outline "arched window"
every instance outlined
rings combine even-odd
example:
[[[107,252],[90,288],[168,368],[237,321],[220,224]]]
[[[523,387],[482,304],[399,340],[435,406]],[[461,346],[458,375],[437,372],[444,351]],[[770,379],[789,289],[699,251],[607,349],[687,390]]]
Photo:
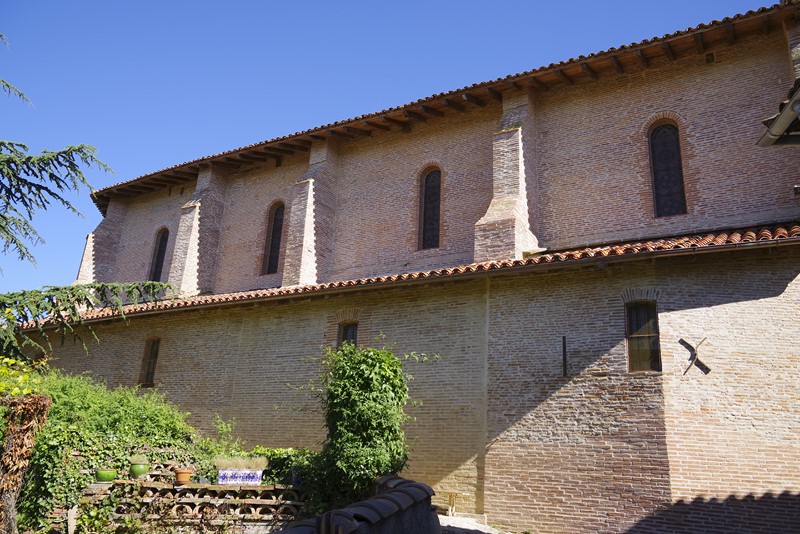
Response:
[[[441,193],[441,172],[437,169],[429,171],[422,181],[421,185],[420,220],[420,248],[425,249],[438,248],[440,245],[440,215]]]
[[[150,272],[149,280],[154,281],[161,281],[162,274],[166,253],[169,236],[169,232],[165,227],[157,233],[155,247]]]
[[[656,217],[660,217],[683,214],[687,213],[682,166],[679,132],[677,126],[673,124],[662,124],[652,129],[649,137],[654,200]]]
[[[261,274],[272,274],[278,272],[281,245],[281,240],[284,217],[284,205],[280,202],[276,202],[270,209],[268,217],[267,229],[262,268]]]

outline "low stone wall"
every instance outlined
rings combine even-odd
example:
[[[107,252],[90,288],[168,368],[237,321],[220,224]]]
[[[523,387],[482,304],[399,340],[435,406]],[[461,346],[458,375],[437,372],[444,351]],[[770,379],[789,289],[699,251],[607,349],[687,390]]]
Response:
[[[377,481],[377,495],[364,501],[350,505],[346,508],[325,513],[313,519],[296,523],[287,529],[278,531],[282,534],[385,534],[401,532],[407,534],[439,534],[441,531],[437,514],[431,501],[434,491],[427,485],[392,476],[386,476]]]

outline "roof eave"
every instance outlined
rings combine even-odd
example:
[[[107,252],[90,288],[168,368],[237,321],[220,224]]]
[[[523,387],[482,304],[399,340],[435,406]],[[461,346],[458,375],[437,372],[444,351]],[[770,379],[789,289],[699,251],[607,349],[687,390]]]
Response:
[[[599,52],[497,79],[434,95],[397,107],[340,121],[183,163],[96,191],[91,196],[104,216],[112,197],[133,197],[172,185],[178,185],[196,179],[202,167],[210,165],[236,169],[272,161],[277,167],[285,157],[310,150],[312,143],[332,138],[351,140],[387,131],[409,132],[417,123],[485,107],[502,99],[501,94],[508,91],[539,93],[583,83],[590,83],[608,75],[614,76],[652,67],[654,63],[671,62],[691,54],[704,54],[721,45],[732,44],[743,35],[759,32],[768,33],[781,26],[784,20],[797,16],[796,8],[779,4],[663,36]]]

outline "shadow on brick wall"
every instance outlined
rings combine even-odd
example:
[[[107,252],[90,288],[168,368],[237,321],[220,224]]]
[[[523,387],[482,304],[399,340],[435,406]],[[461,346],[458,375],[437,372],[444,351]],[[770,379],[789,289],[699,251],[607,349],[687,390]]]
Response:
[[[680,501],[668,507],[660,509],[638,522],[626,532],[630,534],[661,533],[723,533],[728,534],[761,533],[779,534],[800,532],[800,493],[795,494],[785,491],[778,495],[770,493],[757,497],[751,494],[741,498],[732,495],[724,499],[711,499],[697,498],[689,502]]]

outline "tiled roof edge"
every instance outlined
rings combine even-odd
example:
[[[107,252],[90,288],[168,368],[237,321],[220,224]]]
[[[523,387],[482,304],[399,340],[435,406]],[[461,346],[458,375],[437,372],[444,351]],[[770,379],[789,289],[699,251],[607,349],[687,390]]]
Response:
[[[455,277],[473,276],[491,272],[511,272],[534,268],[561,265],[568,266],[580,261],[632,260],[649,258],[655,255],[674,255],[698,252],[713,252],[753,246],[763,247],[784,244],[800,244],[800,221],[773,225],[723,230],[640,241],[628,242],[559,251],[524,259],[491,261],[425,271],[388,275],[302,286],[293,286],[229,293],[204,295],[129,306],[125,308],[125,316],[131,316],[216,306],[250,303],[256,301],[309,296],[314,294],[346,291],[360,288],[389,286],[397,284],[448,279]],[[88,322],[119,318],[119,313],[110,307],[87,312],[83,319]]]
[[[768,7],[761,8],[699,25],[665,35],[611,48],[586,55],[581,55],[571,59],[483,82],[473,84],[449,91],[432,95],[401,105],[375,112],[357,116],[293,133],[246,145],[174,165],[93,191],[91,196],[94,198],[116,188],[186,166],[199,164],[210,160],[261,146],[290,140],[294,138],[356,122],[367,120],[386,114],[404,110],[435,99],[443,98],[467,91],[538,74],[621,52],[655,44],[697,32],[705,31],[726,24],[736,22],[749,17],[777,11],[786,7],[779,3]]]

